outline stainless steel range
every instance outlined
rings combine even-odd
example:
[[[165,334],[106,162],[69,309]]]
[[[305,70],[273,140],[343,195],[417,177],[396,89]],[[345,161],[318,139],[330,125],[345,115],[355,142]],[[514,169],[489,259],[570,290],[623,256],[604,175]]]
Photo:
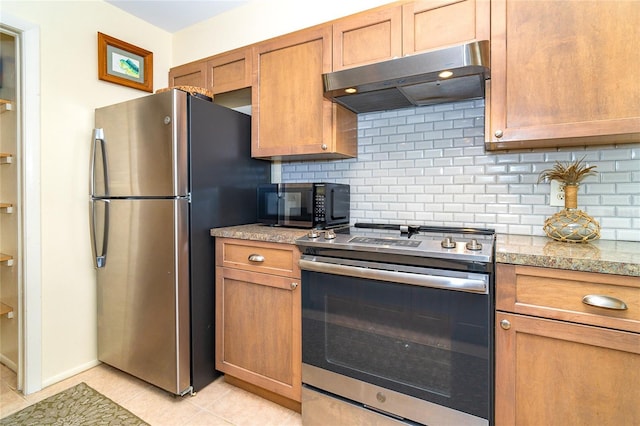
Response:
[[[493,308],[495,232],[489,229],[438,227],[356,223],[354,227],[339,231],[313,231],[296,241],[301,250],[302,287],[303,389],[302,416],[304,425],[399,424],[452,425],[487,425],[493,423]]]

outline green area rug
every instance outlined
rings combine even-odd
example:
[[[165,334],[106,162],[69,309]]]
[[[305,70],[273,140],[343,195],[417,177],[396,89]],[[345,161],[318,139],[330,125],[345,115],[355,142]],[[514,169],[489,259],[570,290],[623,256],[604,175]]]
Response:
[[[0,425],[24,426],[31,425],[49,425],[70,426],[101,425],[149,425],[124,408],[109,399],[84,383],[80,384],[45,399],[0,420]]]

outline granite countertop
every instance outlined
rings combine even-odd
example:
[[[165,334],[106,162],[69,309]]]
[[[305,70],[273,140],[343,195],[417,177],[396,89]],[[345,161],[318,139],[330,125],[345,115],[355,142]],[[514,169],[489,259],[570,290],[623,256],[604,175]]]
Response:
[[[244,225],[225,227],[211,229],[211,236],[216,237],[221,237],[242,239],[260,241],[280,243],[295,244],[295,240],[300,237],[305,236],[309,231],[305,229],[288,228],[282,227],[277,227],[259,224],[252,224],[248,225]]]
[[[597,240],[586,244],[558,242],[546,237],[536,236],[508,235],[499,234],[497,238],[496,259],[498,263],[545,267],[578,271],[595,272],[631,276],[640,276],[640,242]],[[290,244],[295,244],[296,239],[307,234],[308,230],[291,228],[275,227],[257,224],[252,224],[211,229],[211,236]]]
[[[501,234],[497,236],[496,257],[496,262],[520,265],[536,266],[579,271],[596,272],[629,276],[640,276],[640,242],[601,240],[596,240],[589,243],[567,243],[556,241],[546,237],[536,236],[508,235]]]

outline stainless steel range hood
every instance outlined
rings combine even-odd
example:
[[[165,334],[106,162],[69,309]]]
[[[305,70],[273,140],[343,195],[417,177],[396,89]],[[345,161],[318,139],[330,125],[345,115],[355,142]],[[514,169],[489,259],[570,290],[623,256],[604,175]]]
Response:
[[[324,74],[325,96],[357,113],[369,112],[435,104],[484,97],[485,93],[485,80],[490,77],[490,41],[479,41],[435,51],[413,55],[340,71]],[[441,73],[447,71],[452,73],[450,77],[444,78]]]

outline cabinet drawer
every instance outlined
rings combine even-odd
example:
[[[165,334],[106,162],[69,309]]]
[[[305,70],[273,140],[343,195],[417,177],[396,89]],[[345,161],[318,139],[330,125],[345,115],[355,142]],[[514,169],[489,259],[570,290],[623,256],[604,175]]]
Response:
[[[269,243],[250,240],[244,240],[221,238],[216,238],[216,265],[226,267],[289,277],[300,278],[300,271],[298,266],[299,254],[299,250],[295,246],[287,244]]]
[[[544,317],[635,332],[640,332],[640,277],[634,277],[533,267],[499,264],[497,268],[496,284],[496,306],[498,310]],[[616,309],[594,306],[583,301],[586,296],[605,296],[593,298],[596,305],[603,300],[621,301],[625,303],[626,309]]]

